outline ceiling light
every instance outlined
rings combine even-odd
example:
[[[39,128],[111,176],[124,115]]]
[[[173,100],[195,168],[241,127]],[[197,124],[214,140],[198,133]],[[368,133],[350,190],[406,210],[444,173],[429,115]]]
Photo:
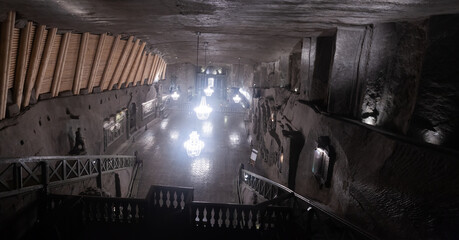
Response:
[[[202,95],[200,104],[198,107],[194,108],[194,110],[196,113],[198,119],[200,120],[204,120],[208,119],[209,116],[212,111],[212,108],[208,105],[206,103],[206,97]]]
[[[198,136],[197,131],[191,131],[193,132],[189,135],[190,137],[184,144],[187,154],[190,157],[196,157],[200,155],[201,151],[204,147],[204,142],[199,139],[199,134]]]

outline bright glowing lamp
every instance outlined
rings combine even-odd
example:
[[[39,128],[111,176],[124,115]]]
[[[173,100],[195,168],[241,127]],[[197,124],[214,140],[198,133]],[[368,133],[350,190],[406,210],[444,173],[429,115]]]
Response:
[[[177,100],[180,96],[175,90],[174,92],[171,96],[173,100]]]
[[[187,152],[187,155],[190,157],[196,157],[200,155],[201,151],[204,147],[204,142],[199,139],[199,134],[198,136],[197,131],[191,131],[193,132],[189,135],[190,137],[184,144],[184,146]]]
[[[209,97],[213,94],[214,90],[209,87],[205,88],[204,91],[205,95]]]
[[[241,99],[238,94],[233,97],[233,101],[236,103],[238,103],[242,100]]]
[[[194,108],[194,110],[196,113],[198,119],[200,120],[204,120],[208,119],[209,116],[212,111],[212,108],[208,105],[206,103],[206,97],[204,96],[202,96],[200,104],[198,107]]]

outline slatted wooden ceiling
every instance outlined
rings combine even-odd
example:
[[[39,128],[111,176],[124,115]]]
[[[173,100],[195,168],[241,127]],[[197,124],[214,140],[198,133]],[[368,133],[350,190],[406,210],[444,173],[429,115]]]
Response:
[[[21,108],[27,107],[30,103],[30,97],[38,98],[40,94],[50,94],[54,98],[62,92],[70,91],[76,96],[84,89],[91,94],[97,86],[103,90],[119,89],[121,85],[132,86],[148,84],[165,78],[166,62],[159,56],[145,51],[145,43],[138,39],[134,41],[134,37],[130,36],[128,40],[122,40],[120,36],[110,36],[106,34],[96,35],[88,33],[69,33],[57,34],[57,29],[53,28],[49,29],[42,25],[37,26],[30,22],[20,29],[15,28],[15,12],[10,12],[7,19],[1,24],[0,43],[0,120],[6,118],[7,100],[8,90],[12,88],[14,104]],[[34,88],[35,95],[31,96]]]

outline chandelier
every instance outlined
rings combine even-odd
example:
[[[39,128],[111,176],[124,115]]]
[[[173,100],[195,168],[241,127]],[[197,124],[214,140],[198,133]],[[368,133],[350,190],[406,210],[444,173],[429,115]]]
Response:
[[[241,99],[238,94],[233,97],[233,101],[236,103],[238,103],[242,100]]]
[[[204,120],[208,119],[209,116],[212,111],[212,108],[208,105],[206,103],[206,97],[202,95],[200,104],[199,106],[194,108],[194,110],[196,113],[198,119],[200,120]]]
[[[191,131],[193,132],[189,135],[190,137],[184,144],[187,154],[190,157],[196,157],[200,155],[201,151],[204,147],[204,142],[200,140],[197,131]]]
[[[209,87],[211,86],[208,86],[208,87],[204,89],[204,91],[205,95],[209,97],[213,94],[214,90]]]
[[[180,96],[175,90],[174,92],[171,96],[173,100],[177,100]]]

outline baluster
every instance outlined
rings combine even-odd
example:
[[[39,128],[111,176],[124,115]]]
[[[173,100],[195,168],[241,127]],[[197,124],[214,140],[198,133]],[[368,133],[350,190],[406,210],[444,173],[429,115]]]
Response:
[[[124,205],[123,207],[122,203],[118,202],[119,214],[119,219],[118,217],[119,222],[123,222],[124,216],[125,218],[124,209]]]
[[[276,213],[274,210],[271,217],[271,228],[274,228],[275,226],[275,222],[277,221],[276,217]]]
[[[263,226],[264,224],[264,230],[267,230],[269,226],[270,218],[269,220],[270,214],[268,214],[268,210],[267,209],[264,213],[263,222],[264,222]]]
[[[159,207],[162,207],[164,202],[163,199],[163,194],[162,190],[160,190],[159,199]]]
[[[199,224],[200,221],[199,216],[199,209],[197,206],[196,210],[195,215],[196,213],[196,217],[195,220],[196,226],[199,226],[200,222]]]
[[[218,221],[218,227],[219,225],[220,229],[223,223],[223,212],[221,207],[219,210],[219,214],[217,215],[219,215],[218,219],[217,223]]]
[[[207,210],[205,206],[203,210],[203,214],[202,223],[203,227],[206,227],[207,225]]]
[[[229,228],[230,226],[230,212],[228,207],[226,210],[226,215],[225,215],[226,217],[225,222],[226,228]]]
[[[173,200],[173,208],[176,209],[178,205],[177,198],[177,193],[178,192],[174,191]]]
[[[110,213],[109,218],[111,222],[114,222],[116,217],[116,207],[113,201],[110,201],[109,203]]]
[[[182,211],[184,209],[185,205],[185,199],[184,201],[185,197],[183,191],[181,194],[181,199],[180,204]]]
[[[241,210],[241,220],[239,222],[241,230],[242,229],[244,229],[246,223],[246,219],[245,221],[246,216],[245,212],[242,208]]]
[[[260,229],[261,223],[261,215],[259,210],[257,210],[256,219],[255,225],[257,230]]]
[[[213,207],[211,210],[211,217],[210,221],[211,227],[214,227],[215,223],[215,212]]]
[[[86,205],[83,201],[82,206],[82,213],[81,211],[82,222],[86,222],[87,220],[87,212]]]
[[[100,202],[95,202],[95,217],[96,221],[101,221],[102,216]]]
[[[170,197],[170,191],[167,191],[166,196],[166,207],[169,208],[171,204]]]
[[[127,211],[127,222],[131,223],[132,221],[132,208],[130,203],[127,203],[127,209],[126,207]]]
[[[236,228],[238,224],[238,214],[236,208],[235,208],[233,212],[233,219],[232,224],[233,228]]]
[[[89,221],[93,221],[95,220],[94,217],[95,213],[94,215],[94,209],[93,202],[87,202],[88,208],[88,219]]]
[[[109,218],[110,207],[109,206],[107,202],[106,202],[104,203],[103,204],[103,220],[106,222],[108,222]]]
[[[120,213],[120,209],[119,202],[114,202],[114,221],[117,222],[119,221]]]
[[[134,209],[133,219],[134,218],[136,222],[139,222],[140,215],[139,214],[140,208],[138,203],[134,205],[136,206],[132,209]]]
[[[252,210],[249,210],[248,220],[247,225],[248,229],[252,229],[253,225],[253,220],[252,222],[253,217]]]

